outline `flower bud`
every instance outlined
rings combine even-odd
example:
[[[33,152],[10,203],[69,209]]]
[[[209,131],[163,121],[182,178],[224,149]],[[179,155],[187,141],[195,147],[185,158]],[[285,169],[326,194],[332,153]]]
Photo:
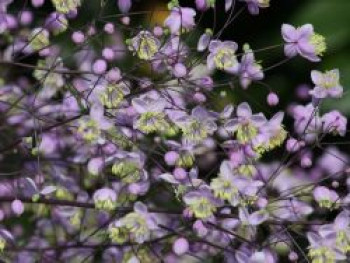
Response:
[[[170,151],[166,153],[164,157],[165,161],[167,164],[167,165],[171,166],[175,165],[176,162],[179,156],[180,155],[176,152],[174,151]]]
[[[279,99],[276,93],[271,92],[268,94],[267,101],[268,105],[272,106],[276,106],[279,102]]]
[[[173,244],[173,252],[177,255],[181,255],[185,254],[188,250],[189,248],[189,244],[187,240],[187,239],[180,237],[182,238],[178,238]]]
[[[185,169],[181,168],[175,168],[174,171],[174,177],[178,180],[183,180],[187,177],[187,173]]]
[[[173,69],[173,73],[176,78],[181,78],[186,76],[187,72],[187,70],[185,66],[181,63],[177,63],[174,67]]]
[[[21,215],[24,211],[24,206],[22,202],[23,201],[21,201],[17,199],[15,200],[11,203],[11,208],[13,212],[17,215]]]
[[[84,42],[85,41],[85,37],[83,33],[81,31],[77,31],[73,33],[72,36],[72,41],[76,44],[80,44]]]
[[[107,68],[107,64],[105,60],[99,59],[95,61],[92,68],[94,73],[97,74],[101,74],[105,73],[105,72]]]

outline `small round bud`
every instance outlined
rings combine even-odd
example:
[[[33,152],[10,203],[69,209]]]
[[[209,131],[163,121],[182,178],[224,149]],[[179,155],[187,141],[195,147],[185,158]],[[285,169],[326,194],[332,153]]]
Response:
[[[206,102],[206,97],[203,93],[199,92],[196,92],[193,96],[194,101],[198,103],[202,103]]]
[[[164,32],[163,33],[163,28],[159,26],[155,26],[157,27],[154,27],[153,31],[154,35],[158,37],[162,36]]]
[[[167,165],[171,166],[175,164],[179,156],[180,155],[176,152],[174,151],[170,151],[165,154],[164,159],[167,164]]]
[[[129,192],[134,195],[138,195],[141,191],[141,188],[139,184],[133,183],[132,185],[131,183],[128,187]]]
[[[33,21],[33,17],[32,12],[28,11],[23,11],[19,18],[21,26],[22,25],[28,25]]]
[[[173,73],[176,78],[181,78],[186,76],[187,74],[187,70],[184,64],[180,63],[179,63],[175,64],[175,65],[173,69]]]
[[[120,69],[115,67],[115,68],[110,69],[107,73],[106,76],[107,80],[111,82],[116,82],[120,80],[121,78],[121,74]]]
[[[11,208],[13,212],[17,215],[21,215],[24,211],[24,206],[22,202],[23,201],[21,201],[17,199],[15,200],[11,203]]]
[[[31,1],[33,6],[35,7],[39,7],[43,5],[45,1],[46,0],[33,0]]]
[[[107,23],[106,25],[105,23],[104,30],[107,34],[113,34],[115,32],[115,28],[113,24],[111,23]]]
[[[311,167],[312,163],[312,161],[310,157],[308,156],[303,156],[301,159],[301,163],[300,163],[303,168],[307,168]]]
[[[78,31],[77,31],[73,33],[72,36],[72,41],[76,44],[80,44],[84,42],[85,41],[85,37],[83,33],[84,32]]]
[[[185,169],[181,168],[175,168],[173,174],[174,172],[174,177],[178,180],[183,180],[187,177],[187,173]]]
[[[276,93],[270,92],[267,97],[267,101],[268,105],[272,106],[276,106],[279,102],[279,99]]]
[[[92,69],[95,74],[101,74],[105,73],[105,72],[107,68],[107,64],[105,60],[99,59],[95,61],[93,65]]]
[[[297,253],[293,251],[289,253],[288,257],[290,261],[297,261],[298,259],[299,258]]]
[[[114,59],[115,58],[115,54],[112,48],[104,48],[102,52],[102,56],[107,60],[109,61]]]
[[[130,23],[130,17],[128,16],[124,16],[126,17],[122,17],[121,20],[122,24],[127,25],[131,24]]]
[[[257,206],[260,208],[265,208],[268,204],[268,200],[265,198],[259,198],[257,201]]]
[[[177,255],[181,255],[185,254],[188,250],[189,248],[189,244],[187,240],[188,239],[182,238],[178,238],[173,244],[173,252]]]
[[[340,185],[338,181],[333,181],[332,184],[333,189],[334,188],[338,188],[339,186]]]

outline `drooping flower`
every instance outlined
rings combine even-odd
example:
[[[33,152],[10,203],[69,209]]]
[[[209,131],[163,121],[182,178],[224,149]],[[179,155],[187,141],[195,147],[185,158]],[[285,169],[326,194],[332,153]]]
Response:
[[[118,0],[118,6],[119,10],[123,13],[128,13],[132,5],[132,1],[130,0]]]
[[[173,121],[180,127],[183,134],[184,138],[194,142],[200,142],[205,139],[210,135],[211,135],[216,131],[217,127],[214,116],[209,115],[211,114],[202,107],[198,106],[191,111],[191,115],[186,115],[179,118]]]
[[[240,0],[246,2],[248,7],[249,12],[253,15],[258,15],[259,13],[259,8],[266,8],[270,6],[270,0]]]
[[[180,33],[180,30],[191,30],[195,25],[195,21],[194,19],[196,15],[196,11],[194,9],[186,7],[173,7],[170,14],[164,22],[164,25],[169,28],[172,34],[176,34]]]
[[[216,198],[213,195],[209,188],[205,186],[201,186],[199,190],[194,190],[189,192],[183,196],[183,200],[188,207],[190,212],[193,213],[194,216],[199,219],[207,219],[212,216],[217,209],[217,207],[221,205],[222,203]]]
[[[313,194],[315,201],[317,201],[320,207],[325,207],[323,208],[331,209],[335,208],[338,204],[340,200],[340,198],[338,194],[334,191],[327,188],[327,187],[322,186],[318,186],[314,189]]]
[[[209,45],[209,49],[210,53],[207,58],[207,65],[210,70],[212,70],[216,68],[232,74],[236,74],[239,72],[240,66],[237,59],[235,52],[238,50],[238,46],[235,42],[231,41],[225,41],[223,42],[219,40],[212,40]]]
[[[239,73],[240,77],[240,82],[241,86],[245,89],[250,85],[252,81],[261,80],[264,78],[264,74],[262,70],[262,66],[257,62],[256,63],[255,57],[253,51],[249,46],[247,43],[243,48],[244,50],[244,55],[243,55],[241,60]]]
[[[343,87],[340,85],[339,80],[339,72],[338,68],[333,70],[327,71],[325,73],[321,73],[320,71],[313,70],[311,73],[311,77],[313,82],[315,86],[313,90],[309,91],[310,95],[318,99],[323,99],[328,97],[333,98],[339,98],[342,96],[343,92]]]
[[[140,31],[135,37],[130,40],[129,50],[130,50],[137,54],[137,55],[140,59],[147,60],[151,60],[159,50],[160,46],[160,42],[151,32],[147,31]]]
[[[333,239],[327,238],[320,233],[309,232],[307,235],[308,240],[310,243],[308,256],[312,259],[312,263],[331,263],[344,260],[346,259],[346,255],[339,249],[335,246],[335,243]]]
[[[155,132],[165,132],[169,129],[170,125],[166,120],[164,110],[167,103],[165,99],[158,94],[154,93],[150,93],[140,97],[141,98],[136,98],[132,100],[132,105],[135,110],[141,115],[134,124],[135,128],[136,128],[143,132],[148,134]]]
[[[134,211],[128,214],[122,218],[112,223],[109,227],[109,235],[112,241],[119,243],[123,243],[129,240],[141,244],[151,239],[152,232],[158,228],[156,219],[153,215],[149,213],[147,207],[141,202],[136,202],[134,205]]]
[[[307,59],[313,62],[317,62],[321,60],[319,56],[322,56],[326,50],[326,45],[324,37],[318,34],[314,33],[314,29],[311,24],[307,24],[297,28],[287,24],[283,24],[282,29],[282,34],[283,38],[286,42],[284,49],[285,55],[288,57],[293,57],[298,54]]]
[[[225,129],[232,133],[236,134],[238,142],[244,144],[252,141],[257,136],[259,132],[259,128],[266,123],[266,119],[262,113],[252,115],[252,111],[248,103],[244,102],[237,106],[237,118],[229,120],[225,123]]]
[[[339,112],[335,110],[322,115],[322,120],[323,126],[322,124],[323,131],[327,133],[331,133],[335,135],[345,136],[347,129],[347,118],[344,116]]]
[[[117,195],[114,190],[107,188],[103,188],[98,190],[94,193],[93,198],[95,205],[96,208],[104,210],[112,210],[116,208]]]
[[[42,49],[48,47],[49,43],[49,33],[46,29],[40,28],[35,28],[31,33],[28,38],[29,43],[31,48],[35,51],[41,50]]]
[[[53,4],[57,11],[62,13],[66,14],[77,9],[81,4],[81,0],[51,0]]]
[[[336,247],[345,253],[349,252],[350,250],[350,216],[349,211],[341,211],[336,217],[333,223],[331,224],[322,225],[319,229],[319,231],[325,238],[334,239],[335,236],[336,242]]]

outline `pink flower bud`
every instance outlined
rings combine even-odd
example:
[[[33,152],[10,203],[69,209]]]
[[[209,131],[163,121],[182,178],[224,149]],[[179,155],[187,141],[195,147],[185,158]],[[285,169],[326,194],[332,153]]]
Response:
[[[106,77],[108,81],[112,82],[116,82],[120,80],[121,78],[121,73],[119,68],[113,68],[111,69],[107,72],[107,73]]]
[[[17,199],[15,200],[11,203],[11,208],[13,212],[17,215],[21,215],[24,211],[24,206],[22,202],[23,201],[21,201]]]
[[[132,4],[131,0],[118,0],[118,6],[119,10],[123,13],[125,13],[129,12],[130,9]]]
[[[186,76],[187,74],[187,70],[183,63],[179,63],[175,64],[175,65],[173,69],[173,73],[176,78],[181,78]]]
[[[112,48],[104,48],[102,52],[102,56],[107,60],[110,61],[114,59],[115,55],[115,54]]]
[[[107,23],[106,25],[105,23],[104,30],[107,34],[113,34],[115,32],[115,28],[113,24],[111,23]]]
[[[164,32],[163,33],[163,28],[159,26],[155,26],[157,27],[154,27],[153,31],[154,35],[158,37],[162,36]]]
[[[187,240],[187,239],[181,237],[176,240],[175,241],[173,244],[173,252],[177,255],[181,255],[185,254],[188,250],[189,248],[189,244]]]
[[[193,95],[193,99],[198,103],[202,103],[206,102],[206,97],[203,93],[199,92],[197,92]]]
[[[72,41],[77,44],[80,44],[84,42],[85,41],[85,37],[83,33],[84,32],[78,31],[77,31],[73,33],[72,36]]]
[[[101,74],[105,73],[105,72],[107,68],[107,64],[105,60],[99,59],[95,61],[93,65],[92,69],[95,74]]]
[[[170,151],[166,153],[164,157],[165,161],[167,164],[167,165],[171,166],[175,164],[179,156],[180,155],[176,152],[174,151]]]
[[[276,106],[279,102],[279,99],[276,93],[271,92],[268,94],[267,101],[268,105],[272,106]]]
[[[178,180],[184,180],[187,176],[187,171],[186,173],[185,169],[181,168],[175,168],[174,171],[174,177]]]
[[[312,163],[312,161],[310,157],[308,156],[303,156],[301,159],[301,163],[300,163],[303,168],[306,168],[311,167]]]
[[[33,0],[31,1],[33,6],[35,7],[39,7],[43,5],[45,1],[46,0]]]

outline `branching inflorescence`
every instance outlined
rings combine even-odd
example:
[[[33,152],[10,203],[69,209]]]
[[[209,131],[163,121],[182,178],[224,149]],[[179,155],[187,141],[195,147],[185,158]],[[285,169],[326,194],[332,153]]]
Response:
[[[245,93],[251,84],[258,83],[268,89],[267,103],[270,108],[279,104],[279,95],[263,82],[270,70],[298,56],[313,62],[320,61],[327,48],[324,37],[316,33],[311,23],[298,27],[286,24],[281,26],[282,44],[254,50],[250,44],[239,45],[235,42],[221,39],[222,32],[242,12],[238,6],[255,15],[270,5],[269,0],[226,0],[222,7],[214,0],[195,0],[190,8],[175,0],[168,3],[168,9],[159,11],[165,19],[159,24],[140,25],[143,17],[153,17],[153,11],[136,11],[138,3],[127,0],[110,1],[64,0],[34,0],[28,1],[2,0],[0,4],[0,87],[1,134],[0,153],[0,258],[6,262],[123,262],[127,263],[168,262],[221,262],[244,263],[305,262],[322,263],[347,262],[350,249],[350,202],[348,173],[349,156],[326,142],[333,136],[345,137],[347,130],[347,119],[339,111],[322,112],[322,102],[343,97],[339,70],[323,71],[311,70],[310,81],[315,87],[307,92],[311,101],[305,105],[291,104],[288,113],[293,121],[291,126],[285,119],[285,113],[281,111],[267,117],[262,113],[255,113],[248,102],[232,103],[226,94],[242,88]],[[228,18],[223,28],[200,29],[198,16],[212,9]],[[275,65],[264,67],[257,53],[284,47],[285,59]],[[83,20],[90,5],[95,6],[91,18]],[[216,92],[224,87],[229,88],[224,92]]]

